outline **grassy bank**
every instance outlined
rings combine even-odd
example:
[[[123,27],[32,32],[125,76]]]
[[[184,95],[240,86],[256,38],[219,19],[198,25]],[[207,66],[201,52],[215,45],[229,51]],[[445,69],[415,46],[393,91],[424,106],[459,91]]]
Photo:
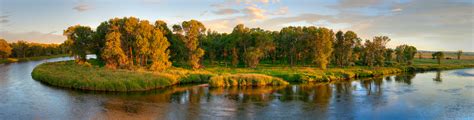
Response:
[[[216,76],[211,78],[209,81],[209,85],[212,86],[217,87],[236,86],[265,86],[269,85],[276,86],[288,85],[289,83],[280,78],[259,74],[226,74],[224,75]]]
[[[399,73],[404,72],[410,72],[436,70],[458,69],[463,68],[470,68],[474,67],[474,61],[451,61],[441,65],[433,64],[434,60],[428,59],[426,60],[416,60],[414,65],[408,66],[378,67],[368,67],[358,66],[343,68],[330,68],[326,70],[318,69],[314,67],[308,67],[302,66],[290,67],[282,65],[262,65],[255,69],[247,68],[237,68],[217,66],[209,66],[203,69],[196,70],[192,70],[180,68],[173,68],[160,72],[154,72],[138,69],[133,71],[129,70],[112,70],[99,67],[94,60],[90,61],[91,65],[80,65],[76,64],[72,61],[58,62],[41,64],[34,69],[32,75],[34,79],[38,80],[51,85],[69,88],[89,90],[112,91],[142,91],[169,86],[177,84],[200,83],[209,83],[209,85],[214,87],[231,86],[246,86],[285,85],[289,82],[307,83],[314,82],[325,82],[355,78],[373,77]]]
[[[14,58],[0,59],[0,64],[7,63],[22,62],[29,61],[40,60],[53,58],[60,57],[65,57],[70,55],[67,54],[62,54],[58,55],[44,56],[29,57],[23,58]]]
[[[138,72],[134,72],[126,70],[112,70],[106,69],[102,67],[82,65],[75,64],[73,61],[68,61],[62,62],[45,63],[38,66],[34,69],[32,73],[32,77],[36,80],[44,82],[44,83],[56,86],[70,88],[87,90],[110,91],[140,91],[153,89],[173,85],[178,83],[178,79],[175,75],[162,73]]]

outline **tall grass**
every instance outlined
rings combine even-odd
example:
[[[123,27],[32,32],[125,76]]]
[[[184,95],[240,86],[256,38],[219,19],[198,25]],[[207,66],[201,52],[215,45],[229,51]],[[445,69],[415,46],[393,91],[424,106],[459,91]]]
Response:
[[[417,71],[440,70],[466,68],[470,68],[474,67],[474,61],[460,61],[452,60],[441,65],[434,64],[429,60],[415,60],[415,64],[410,66],[375,67],[355,66],[343,68],[330,68],[326,70],[318,69],[314,67],[300,66],[291,67],[278,65],[262,65],[255,69],[246,68],[223,67],[218,65],[204,68],[205,69],[193,70],[175,67],[159,72],[153,72],[141,69],[129,70],[112,70],[104,68],[102,63],[90,59],[89,64],[81,65],[76,64],[72,61],[58,62],[41,64],[34,69],[32,73],[33,78],[48,84],[63,87],[89,90],[112,91],[140,91],[147,90],[179,84],[196,83],[208,83],[212,86],[254,86],[277,85],[284,85],[290,82],[308,83],[313,82],[328,82],[338,80],[342,80],[354,78],[373,77],[404,72],[408,71],[412,72]]]
[[[87,66],[75,64],[73,61],[68,61],[64,62],[45,63],[40,65],[35,68],[32,73],[32,77],[36,80],[42,81],[42,82],[56,86],[70,88],[87,90],[110,91],[140,91],[153,89],[173,85],[178,83],[178,78],[172,74],[162,73],[140,72],[136,72],[125,70],[112,70],[98,67],[94,66]]]
[[[269,85],[276,86],[284,85],[288,85],[289,83],[280,78],[259,74],[227,74],[225,75],[215,76],[210,79],[209,81],[209,85],[215,87],[235,86],[265,86]]]

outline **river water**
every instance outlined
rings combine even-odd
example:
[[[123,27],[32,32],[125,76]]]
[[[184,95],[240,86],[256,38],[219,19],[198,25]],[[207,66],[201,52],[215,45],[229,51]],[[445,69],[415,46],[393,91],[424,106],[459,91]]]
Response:
[[[323,84],[291,85],[284,87],[209,88],[206,84],[196,85],[182,85],[144,92],[123,93],[115,92],[97,92],[72,90],[48,86],[32,79],[31,74],[32,69],[39,64],[46,62],[70,60],[70,58],[65,57],[45,60],[6,64],[0,64],[0,119],[10,120],[15,119],[202,119],[206,120],[211,119],[255,119],[259,120],[268,119],[369,119],[392,119],[396,120],[415,119],[474,119],[474,69],[464,69],[444,71],[439,71],[411,74],[403,74],[363,80],[355,80]]]

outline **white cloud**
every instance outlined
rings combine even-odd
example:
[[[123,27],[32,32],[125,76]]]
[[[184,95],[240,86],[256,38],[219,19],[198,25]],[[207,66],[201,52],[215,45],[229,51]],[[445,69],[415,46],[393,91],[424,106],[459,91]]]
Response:
[[[396,8],[391,10],[393,12],[400,12],[404,10],[401,8]]]

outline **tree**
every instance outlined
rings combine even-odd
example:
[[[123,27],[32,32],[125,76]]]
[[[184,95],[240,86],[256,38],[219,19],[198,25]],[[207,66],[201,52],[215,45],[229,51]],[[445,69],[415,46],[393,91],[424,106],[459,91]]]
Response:
[[[255,29],[251,29],[250,34],[249,40],[247,40],[248,44],[247,45],[247,50],[243,52],[244,57],[244,61],[248,67],[252,68],[256,68],[262,58],[267,53],[275,49],[275,46],[273,42],[273,37],[271,36],[271,32],[262,30],[263,29],[257,28],[253,28]]]
[[[357,39],[357,35],[353,32],[352,31],[348,31],[345,33],[341,31],[338,31],[336,34],[336,40],[334,46],[334,54],[336,65],[340,66],[341,67],[347,66],[350,64],[352,56],[353,50],[354,45]]]
[[[76,62],[81,63],[86,62],[86,57],[87,53],[91,46],[91,44],[90,44],[93,39],[93,35],[94,33],[91,29],[90,27],[84,26],[76,25],[74,26],[68,27],[63,34],[68,37],[67,38],[66,42],[70,45],[72,52],[76,60]]]
[[[101,57],[105,61],[106,65],[107,68],[111,68],[114,69],[118,67],[122,67],[127,64],[128,60],[128,59],[121,47],[121,34],[118,30],[118,27],[116,26],[111,26],[111,31],[108,33],[107,34],[105,38],[105,46],[102,52]]]
[[[444,53],[442,52],[436,52],[432,54],[433,57],[437,59],[439,65],[440,64],[441,66],[441,60],[444,59]]]
[[[367,39],[364,45],[364,64],[371,67],[375,65],[380,66],[384,66],[385,54],[386,49],[385,46],[390,40],[390,38],[386,36],[375,36],[372,41],[368,40]]]
[[[154,29],[152,32],[153,35],[151,39],[150,40],[150,48],[152,63],[150,67],[151,70],[154,70],[161,71],[167,68],[171,67],[172,63],[169,60],[169,52],[168,48],[170,45],[170,44],[166,38],[167,37],[164,37],[160,29]]]
[[[392,62],[393,58],[393,56],[394,50],[392,49],[387,49],[385,53],[385,61],[390,62]]]
[[[461,56],[463,52],[464,51],[461,50],[457,51],[456,56],[457,54],[457,59],[460,60],[461,58]]]
[[[407,45],[399,45],[401,46],[397,46],[396,49],[395,48],[397,58],[397,62],[402,63],[408,63],[408,65],[411,65],[412,64],[415,57],[415,55],[417,52],[417,51],[416,47]]]
[[[189,20],[191,21],[186,21],[182,22],[181,26],[173,26],[174,29],[178,29],[176,31],[184,31],[184,39],[181,39],[183,42],[186,49],[187,55],[187,61],[188,65],[192,67],[194,69],[200,68],[201,66],[199,61],[204,54],[204,50],[203,49],[199,47],[199,40],[198,38],[204,33],[206,29],[204,25],[200,22],[195,20]]]
[[[6,41],[7,40],[1,39],[0,40],[0,58],[8,58],[10,56],[12,52],[12,48],[10,46]]]
[[[310,42],[309,45],[312,46],[312,60],[316,65],[319,68],[325,70],[330,60],[330,56],[331,56],[333,50],[333,46],[332,44],[334,37],[334,33],[330,30],[326,28],[307,27],[309,28],[305,28],[306,39]]]

